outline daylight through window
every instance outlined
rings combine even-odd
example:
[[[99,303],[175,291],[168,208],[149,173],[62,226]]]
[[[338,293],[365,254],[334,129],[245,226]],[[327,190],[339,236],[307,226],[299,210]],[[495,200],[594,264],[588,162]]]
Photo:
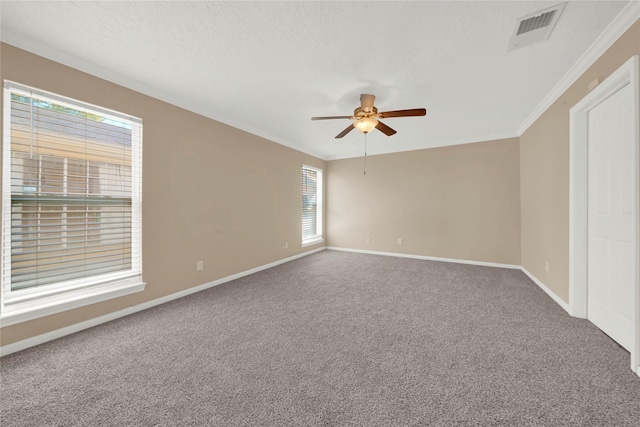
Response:
[[[302,171],[302,244],[304,245],[317,243],[322,241],[322,196],[323,192],[322,187],[322,170],[307,166],[303,166]]]
[[[4,101],[3,176],[2,313],[3,323],[15,316],[16,322],[96,301],[96,297],[110,298],[138,290],[141,285],[141,258],[140,219],[142,122],[138,119],[10,82],[5,82]]]

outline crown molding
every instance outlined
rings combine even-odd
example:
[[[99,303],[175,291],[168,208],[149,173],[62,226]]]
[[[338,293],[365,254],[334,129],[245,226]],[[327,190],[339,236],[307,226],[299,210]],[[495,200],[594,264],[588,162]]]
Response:
[[[82,72],[107,81],[186,110],[267,140],[322,160],[327,161],[319,151],[310,150],[268,133],[242,122],[228,119],[203,108],[184,98],[178,98],[164,90],[150,86],[137,80],[128,77],[123,74],[98,66],[90,62],[52,47],[42,44],[8,31],[3,31],[0,41],[7,44]]]
[[[347,158],[352,156],[326,156],[318,151],[307,148],[282,139],[247,124],[232,120],[209,111],[203,111],[202,108],[185,99],[179,99],[157,88],[153,88],[146,84],[126,77],[116,72],[102,68],[82,59],[3,30],[1,41],[32,53],[130,89],[206,117],[319,159],[325,161]],[[618,15],[589,48],[519,126],[514,134],[505,134],[482,138],[481,140],[490,140],[521,136],[605,51],[626,31],[640,18],[640,2],[632,0]],[[408,148],[402,151],[411,151],[428,148],[478,142],[478,140],[462,139],[442,142],[433,146],[418,148]]]
[[[636,1],[631,1],[618,15],[595,41],[545,97],[529,115],[517,129],[518,136],[520,136],[554,103],[597,59],[640,18],[640,2]]]

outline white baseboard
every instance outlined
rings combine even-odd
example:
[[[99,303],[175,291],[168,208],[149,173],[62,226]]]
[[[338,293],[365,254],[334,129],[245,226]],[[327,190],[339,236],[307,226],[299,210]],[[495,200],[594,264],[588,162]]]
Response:
[[[68,335],[111,321],[176,299],[246,276],[301,258],[326,249],[325,246],[270,263],[222,278],[191,288],[156,299],[111,313],[91,319],[27,339],[0,347],[0,357],[38,345]]]
[[[327,246],[326,249],[331,250],[381,255],[408,258],[446,262],[474,265],[513,269],[517,269],[522,271],[538,286],[566,311],[570,314],[569,304],[564,301],[521,265],[496,263],[468,260],[446,258],[397,253],[355,249],[330,246]]]
[[[522,270],[528,277],[565,310],[569,312],[569,305],[523,267],[519,265],[456,259],[408,254],[376,251],[354,249],[328,246],[319,248],[238,273],[150,301],[72,325],[40,335],[0,347],[0,357],[38,345],[122,317],[177,299],[264,270],[322,251],[326,249],[340,251],[407,258],[444,262]],[[640,377],[640,366],[637,371]]]
[[[331,246],[327,246],[326,249],[331,250],[379,255],[425,260],[464,264],[494,267],[512,269],[520,269],[521,265],[495,263],[489,262],[478,261],[458,259],[447,258],[399,253],[376,251],[355,249]]]
[[[570,307],[568,303],[563,300],[526,269],[525,267],[520,267],[523,272],[537,285],[546,293],[568,313],[571,314]]]

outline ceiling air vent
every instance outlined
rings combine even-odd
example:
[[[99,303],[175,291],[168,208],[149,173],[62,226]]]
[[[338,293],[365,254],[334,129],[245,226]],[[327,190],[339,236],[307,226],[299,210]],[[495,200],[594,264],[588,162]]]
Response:
[[[548,39],[558,20],[566,4],[565,2],[557,5],[525,16],[518,19],[509,46],[509,51],[530,45],[539,42],[543,41]]]

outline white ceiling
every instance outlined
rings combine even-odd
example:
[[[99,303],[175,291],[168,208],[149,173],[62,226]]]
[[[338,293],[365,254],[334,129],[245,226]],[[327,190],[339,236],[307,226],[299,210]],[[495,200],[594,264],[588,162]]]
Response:
[[[390,138],[375,130],[368,135],[368,155],[516,136],[517,131],[546,96],[625,7],[628,1],[569,1],[548,41],[510,52],[506,52],[517,18],[560,3],[556,1],[462,2],[446,1],[400,2],[309,2],[225,2],[213,1],[113,2],[109,1],[55,2],[1,1],[1,37],[3,41],[326,160],[363,155],[364,137],[355,130],[339,141],[333,137],[350,124],[349,120],[311,121],[312,116],[352,114],[361,93],[374,93],[379,111],[426,107],[427,117],[393,118],[383,121],[399,132]]]

